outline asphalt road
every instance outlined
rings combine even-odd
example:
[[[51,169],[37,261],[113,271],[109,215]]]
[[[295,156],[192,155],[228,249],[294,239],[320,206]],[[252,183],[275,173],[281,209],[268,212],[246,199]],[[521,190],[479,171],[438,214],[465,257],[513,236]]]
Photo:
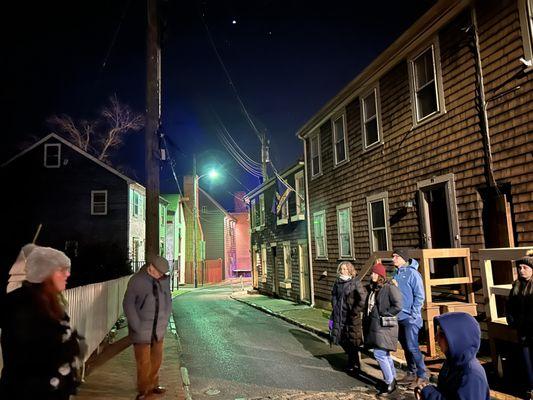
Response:
[[[188,369],[191,382],[191,394],[194,399],[340,399],[358,399],[373,398],[374,389],[371,383],[365,384],[344,373],[345,357],[339,347],[331,347],[322,339],[306,331],[230,298],[231,287],[210,287],[178,296],[174,301],[173,312],[181,344],[181,363]]]

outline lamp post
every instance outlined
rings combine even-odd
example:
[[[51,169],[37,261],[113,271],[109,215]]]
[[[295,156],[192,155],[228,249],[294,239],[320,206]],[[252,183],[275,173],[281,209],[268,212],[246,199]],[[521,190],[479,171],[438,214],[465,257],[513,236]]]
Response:
[[[197,156],[193,155],[193,218],[194,222],[193,227],[193,258],[194,280],[194,287],[197,288],[198,286],[198,277],[197,244],[198,214],[198,183],[201,178],[207,176],[213,179],[218,178],[218,173],[216,170],[212,169],[207,173],[200,176],[197,175],[196,164],[196,157]],[[202,275],[202,281],[205,279]]]

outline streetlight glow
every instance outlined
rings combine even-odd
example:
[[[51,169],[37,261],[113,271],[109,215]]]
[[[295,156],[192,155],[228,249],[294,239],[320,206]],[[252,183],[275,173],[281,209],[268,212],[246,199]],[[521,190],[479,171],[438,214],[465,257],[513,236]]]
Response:
[[[214,179],[216,179],[219,175],[218,171],[214,169],[211,169],[208,173],[209,178]]]

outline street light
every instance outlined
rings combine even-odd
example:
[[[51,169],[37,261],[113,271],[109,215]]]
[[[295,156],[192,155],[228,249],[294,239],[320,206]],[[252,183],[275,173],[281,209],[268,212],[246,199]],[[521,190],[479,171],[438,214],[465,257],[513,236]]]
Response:
[[[194,221],[193,242],[193,257],[194,279],[194,287],[197,288],[198,286],[198,278],[197,249],[197,238],[198,210],[197,201],[198,183],[200,179],[206,176],[212,179],[216,179],[219,175],[218,171],[215,169],[211,169],[208,173],[198,176],[196,170],[196,157],[194,154],[193,159],[193,217]]]

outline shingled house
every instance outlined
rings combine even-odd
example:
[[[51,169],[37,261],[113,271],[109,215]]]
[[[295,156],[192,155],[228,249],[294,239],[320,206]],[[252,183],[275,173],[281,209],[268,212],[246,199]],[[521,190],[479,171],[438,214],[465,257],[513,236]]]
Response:
[[[474,278],[480,277],[476,250],[485,247],[533,246],[533,164],[531,134],[533,123],[533,67],[532,4],[531,0],[443,1],[437,3],[303,126],[297,133],[304,145],[310,204],[308,212],[312,237],[312,264],[316,302],[327,306],[338,260],[351,260],[360,268],[373,252],[400,246],[427,248],[470,247],[472,254]],[[483,312],[483,299],[478,290],[478,311]]]

